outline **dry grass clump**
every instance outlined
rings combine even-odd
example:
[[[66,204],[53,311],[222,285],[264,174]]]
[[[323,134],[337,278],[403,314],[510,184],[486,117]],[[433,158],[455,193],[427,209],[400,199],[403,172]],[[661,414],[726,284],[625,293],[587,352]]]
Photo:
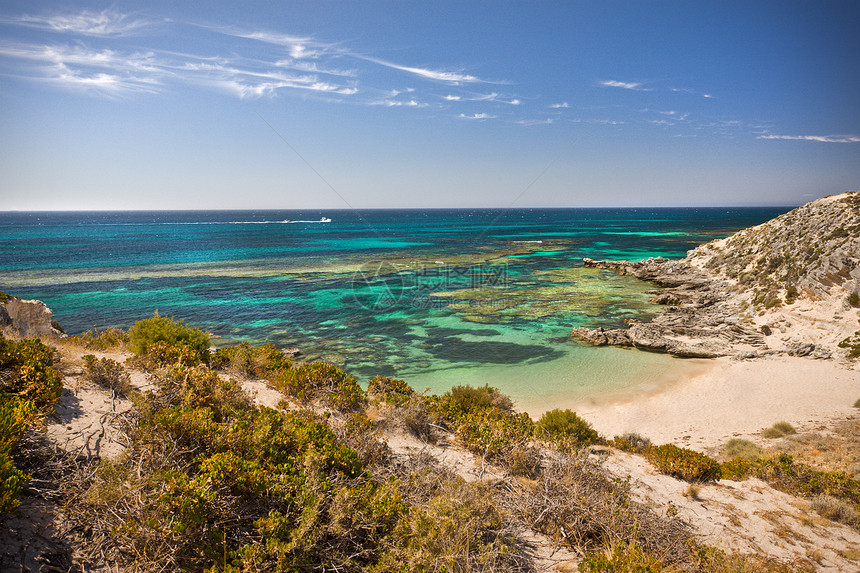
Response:
[[[860,528],[860,513],[857,506],[841,499],[826,495],[818,495],[812,499],[812,509],[821,516],[834,521],[846,524],[852,527]]]
[[[523,521],[526,526],[541,532],[581,552],[601,551],[620,543],[634,543],[650,555],[656,556],[664,563],[679,563],[691,556],[687,541],[691,534],[687,525],[677,519],[662,517],[650,509],[631,501],[628,486],[611,478],[583,452],[570,455],[560,455],[554,458],[533,485],[515,491],[505,499],[507,510]]]
[[[789,422],[781,421],[776,423],[772,427],[762,430],[762,437],[769,439],[773,439],[783,437],[787,435],[797,434],[795,429]]]
[[[108,327],[101,330],[94,328],[76,336],[70,336],[67,341],[86,349],[103,351],[112,350],[121,350],[128,344],[129,340],[128,333],[121,329],[113,327]]]
[[[832,471],[843,471],[855,479],[860,479],[860,419],[857,418],[841,422],[834,426],[831,431],[826,433],[810,432],[788,436],[775,446],[775,450],[789,454],[798,461],[823,470]]]
[[[724,446],[724,453],[729,458],[741,458],[752,459],[760,457],[764,454],[764,450],[756,444],[748,440],[735,438],[728,441]]]

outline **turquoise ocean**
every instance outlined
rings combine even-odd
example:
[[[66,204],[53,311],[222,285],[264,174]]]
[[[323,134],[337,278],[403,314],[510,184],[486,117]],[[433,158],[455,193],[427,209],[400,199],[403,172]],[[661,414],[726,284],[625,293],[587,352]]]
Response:
[[[654,256],[680,258],[693,247],[788,212],[789,208],[769,208],[353,210],[298,211],[0,212],[0,291],[45,302],[68,335],[111,326],[125,328],[157,311],[213,333],[215,345],[267,342],[302,349],[304,360],[324,360],[338,365],[364,381],[378,374],[404,379],[417,389],[441,393],[455,384],[491,384],[511,395],[522,409],[537,411],[566,403],[649,390],[681,374],[684,362],[666,356],[622,349],[586,347],[568,337],[573,326],[620,327],[629,319],[647,319],[661,310],[649,302],[653,285],[606,271],[584,268],[581,258],[638,260]]]

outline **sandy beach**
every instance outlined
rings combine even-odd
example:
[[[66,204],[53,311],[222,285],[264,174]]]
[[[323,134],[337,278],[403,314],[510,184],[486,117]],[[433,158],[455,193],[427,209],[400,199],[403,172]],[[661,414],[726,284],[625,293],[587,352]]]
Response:
[[[815,360],[786,356],[780,356],[747,361],[724,358],[716,359],[702,372],[655,393],[611,403],[583,403],[571,405],[578,413],[604,435],[609,437],[635,431],[657,443],[669,442],[703,451],[718,450],[729,438],[738,437],[761,441],[760,431],[779,421],[787,421],[800,430],[812,430],[858,414],[853,405],[860,397],[860,372],[831,360]],[[701,368],[701,361],[697,361],[696,368]]]

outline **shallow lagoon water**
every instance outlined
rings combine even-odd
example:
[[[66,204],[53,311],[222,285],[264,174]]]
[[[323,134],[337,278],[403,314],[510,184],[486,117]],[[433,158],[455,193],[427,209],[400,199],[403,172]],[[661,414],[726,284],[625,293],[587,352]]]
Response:
[[[789,208],[753,209],[563,209],[297,212],[289,211],[82,213],[0,213],[0,291],[45,301],[54,311],[56,320],[71,334],[109,326],[127,327],[157,310],[213,333],[217,344],[270,341],[280,346],[299,347],[307,360],[329,360],[364,380],[379,374],[406,379],[414,388],[440,392],[460,383],[497,385],[530,411],[560,403],[622,394],[657,387],[683,370],[680,361],[652,353],[584,347],[568,338],[572,326],[617,327],[631,319],[646,320],[661,310],[649,303],[651,285],[606,271],[582,268],[581,258],[637,260],[651,256],[680,257],[697,245],[772,218]],[[317,223],[322,215],[332,219],[332,223]]]

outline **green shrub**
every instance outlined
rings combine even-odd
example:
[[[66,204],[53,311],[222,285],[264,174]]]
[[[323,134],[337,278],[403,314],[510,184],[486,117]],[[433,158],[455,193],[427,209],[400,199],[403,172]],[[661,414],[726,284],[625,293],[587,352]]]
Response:
[[[227,370],[237,374],[262,378],[267,378],[281,370],[289,369],[293,364],[285,353],[279,350],[272,344],[253,346],[246,342],[241,344],[217,349],[211,357],[211,364],[213,368]]]
[[[341,410],[350,410],[356,408],[366,400],[365,394],[355,378],[333,365],[320,362],[302,364],[286,370],[279,371],[272,381],[275,386],[290,395],[303,400],[313,400],[322,399],[333,408]]]
[[[485,384],[481,387],[475,387],[468,385],[454,386],[440,398],[439,404],[442,415],[453,422],[459,421],[462,417],[472,413],[493,409],[509,413],[513,408],[513,404],[509,397],[503,394],[497,389]]]
[[[614,437],[610,443],[610,445],[623,451],[640,454],[642,453],[652,446],[651,441],[647,438],[635,433],[626,433],[621,436]]]
[[[26,339],[19,342],[7,340],[0,334],[0,386],[0,393],[14,394],[23,401],[31,401],[38,410],[44,413],[50,412],[62,393],[62,376],[54,367],[53,350],[37,339]]]
[[[16,498],[28,476],[14,465],[12,455],[20,437],[37,413],[33,401],[24,401],[14,396],[0,395],[0,514],[16,509],[20,504]]]
[[[725,445],[724,448],[725,455],[731,458],[743,458],[752,459],[760,457],[763,453],[763,449],[756,444],[748,440],[740,439],[730,439]]]
[[[6,303],[12,297],[6,293],[2,291],[0,291],[0,303]]]
[[[843,472],[829,472],[817,470],[803,464],[796,463],[788,453],[772,457],[755,459],[737,459],[721,464],[723,478],[739,480],[749,477],[755,477],[767,482],[776,489],[794,495],[809,497],[817,495],[827,495],[849,500],[855,504],[860,503],[860,483]]]
[[[198,329],[185,325],[182,320],[160,316],[157,311],[152,318],[137,321],[128,331],[129,342],[128,346],[131,351],[140,357],[146,359],[155,366],[164,366],[178,362],[190,365],[203,363],[208,365],[210,358],[209,344],[210,340],[209,334]]]
[[[848,300],[849,304],[853,307],[857,307],[860,306],[860,294],[859,296],[857,292],[852,292],[849,296]]]
[[[717,461],[698,452],[670,444],[666,444],[650,448],[645,451],[646,458],[650,460],[660,472],[690,482],[705,482],[718,480],[721,476],[720,465]]]
[[[367,393],[392,405],[402,405],[409,401],[414,392],[410,385],[404,381],[381,376],[377,376],[369,381]]]
[[[860,399],[857,399],[853,405],[854,408],[860,408]]]
[[[786,304],[792,304],[797,299],[798,293],[797,287],[793,285],[789,285],[786,290],[786,294],[785,299]]]
[[[855,358],[860,357],[860,331],[856,331],[854,335],[846,338],[838,343],[838,348],[843,348],[848,350],[848,356],[851,358]]]
[[[762,437],[769,439],[773,439],[782,437],[786,435],[796,434],[795,428],[786,421],[776,422],[773,426],[762,431]]]
[[[637,573],[658,573],[668,568],[660,559],[646,553],[634,542],[628,543],[618,543],[603,553],[587,553],[578,567],[578,571],[585,573],[620,573],[624,572]]]
[[[111,359],[105,358],[98,359],[93,355],[85,355],[81,357],[84,361],[84,378],[104,388],[114,391],[117,395],[124,396],[128,394],[131,390],[130,378],[123,365]]]
[[[14,465],[12,457],[21,435],[30,425],[41,422],[42,416],[52,411],[62,392],[62,378],[59,372],[53,368],[53,351],[37,339],[26,339],[19,342],[8,340],[0,334],[0,513],[13,510],[20,505],[16,498],[28,476]]]
[[[474,453],[491,459],[501,455],[514,444],[527,442],[532,436],[534,429],[534,423],[526,413],[514,414],[502,412],[495,410],[475,411],[463,416],[457,430],[457,434],[465,447]]]
[[[372,570],[377,572],[430,571],[500,571],[521,570],[513,565],[519,561],[517,548],[513,536],[505,535],[503,518],[493,502],[492,492],[487,485],[480,483],[466,483],[458,478],[442,484],[441,492],[424,503],[412,506],[398,523],[391,537],[391,546]]]
[[[599,435],[589,424],[569,409],[562,410],[556,409],[545,412],[536,424],[535,428],[537,436],[564,449],[584,447],[600,440]]]

